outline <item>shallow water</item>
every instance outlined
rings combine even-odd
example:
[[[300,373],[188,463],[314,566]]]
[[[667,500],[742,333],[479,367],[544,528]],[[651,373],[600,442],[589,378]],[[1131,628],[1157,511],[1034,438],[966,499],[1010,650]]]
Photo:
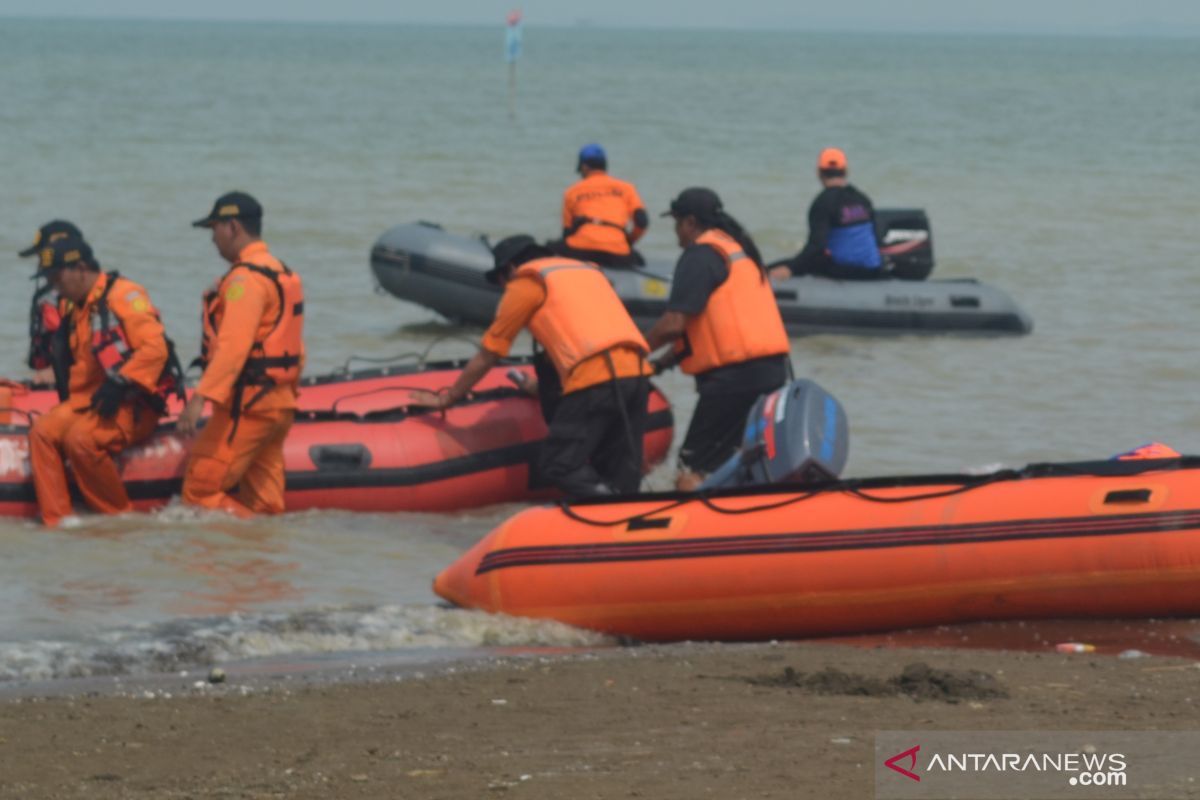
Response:
[[[814,337],[792,342],[797,373],[816,379],[846,405],[852,433],[849,475],[915,473],[1101,457],[1159,438],[1186,452],[1200,452],[1200,414],[1195,403],[1198,285],[1192,265],[1199,197],[1200,52],[1190,40],[921,36],[894,37],[760,32],[528,30],[514,113],[510,117],[499,30],[373,26],[26,21],[0,20],[0,150],[6,154],[0,252],[15,252],[46,219],[63,216],[81,224],[102,262],[146,284],[183,353],[196,350],[199,294],[222,269],[205,233],[189,228],[221,191],[246,188],[266,206],[266,239],[307,281],[311,372],[339,367],[350,353],[376,357],[433,348],[436,358],[469,355],[477,332],[448,328],[429,312],[373,292],[367,258],[375,237],[397,222],[428,218],[465,233],[556,235],[560,200],[581,143],[597,139],[607,147],[614,174],[635,180],[652,212],[687,185],[711,184],[771,258],[794,251],[804,238],[803,213],[817,188],[810,161],[832,143],[849,151],[853,180],[881,206],[923,206],[932,220],[939,276],[972,276],[1007,289],[1035,318],[1032,336],[1000,339]],[[432,575],[514,509],[502,507],[443,516],[309,513],[247,523],[198,518],[181,510],[86,523],[52,535],[24,522],[0,522],[0,679],[178,668],[182,665],[277,654],[489,644],[578,644],[578,632],[434,608]],[[9,375],[21,375],[30,265],[10,255],[13,279],[0,320]],[[695,399],[688,380],[675,373],[662,378],[682,433]],[[669,258],[677,251],[669,228],[656,219],[642,249]],[[658,489],[671,481],[665,467],[649,480]]]

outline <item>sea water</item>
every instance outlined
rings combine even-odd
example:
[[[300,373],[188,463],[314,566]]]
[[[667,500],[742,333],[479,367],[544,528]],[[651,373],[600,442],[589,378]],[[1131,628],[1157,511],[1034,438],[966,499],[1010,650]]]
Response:
[[[710,185],[771,259],[792,253],[803,244],[817,152],[828,145],[847,150],[853,181],[881,207],[924,207],[932,222],[939,277],[974,277],[1006,289],[1035,319],[1032,336],[999,339],[814,337],[793,340],[793,364],[842,400],[851,424],[849,475],[938,472],[1104,457],[1157,438],[1187,452],[1200,451],[1197,366],[1197,220],[1200,216],[1200,50],[1194,40],[528,28],[511,101],[501,28],[0,20],[0,251],[10,263],[0,319],[2,373],[22,377],[32,263],[14,256],[43,221],[62,216],[81,225],[105,269],[117,269],[145,285],[184,355],[197,351],[200,294],[224,269],[205,231],[191,228],[222,191],[246,189],[265,205],[265,239],[305,279],[309,373],[329,372],[354,354],[376,358],[433,347],[434,357],[467,357],[477,331],[449,327],[431,312],[375,292],[367,260],[372,242],[393,223],[426,219],[461,233],[559,235],[561,192],[572,180],[577,149],[592,140],[607,147],[612,174],[635,181],[654,219],[641,250],[667,259],[679,252],[669,224],[655,216],[685,186]],[[313,512],[248,522],[198,516],[176,506],[157,514],[93,520],[52,534],[27,521],[0,522],[0,680],[159,672],[262,656],[500,645],[579,645],[605,641],[562,627],[441,608],[429,588],[433,575],[518,507],[504,506],[444,515]],[[689,379],[670,373],[659,381],[675,405],[678,443],[695,402]],[[669,466],[649,477],[654,488],[670,485]]]

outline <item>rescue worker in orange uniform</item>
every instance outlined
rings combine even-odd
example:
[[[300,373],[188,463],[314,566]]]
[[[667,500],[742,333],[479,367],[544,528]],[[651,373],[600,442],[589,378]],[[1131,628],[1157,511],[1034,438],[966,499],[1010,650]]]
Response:
[[[671,343],[674,351],[656,362],[657,369],[677,363],[684,372],[695,376],[699,398],[679,455],[680,471],[676,485],[681,490],[692,490],[739,449],[748,412],[759,397],[785,385],[790,373],[790,343],[757,247],[738,222],[725,212],[718,196],[711,189],[696,187],[682,192],[663,216],[673,215],[678,242],[684,250],[677,263],[665,312],[646,336],[652,351]]]
[[[207,400],[213,405],[211,417],[195,438],[184,476],[182,498],[185,503],[202,508],[227,511],[240,517],[284,512],[284,477],[283,442],[294,420],[299,380],[304,362],[303,333],[304,301],[301,277],[272,255],[261,237],[262,208],[254,198],[242,192],[232,192],[218,198],[210,214],[192,225],[210,229],[213,243],[230,268],[205,296],[203,315],[202,376],[177,425],[186,436],[194,433]],[[237,498],[228,493],[237,486]]]
[[[30,430],[30,456],[32,475],[43,523],[52,528],[73,512],[63,459],[69,460],[79,491],[91,509],[110,515],[133,510],[113,456],[151,436],[171,393],[182,393],[182,376],[157,312],[143,287],[113,272],[103,273],[89,246],[80,239],[61,238],[39,251],[39,271],[35,277],[48,279],[59,294],[72,302],[73,308],[64,322],[68,349],[57,356],[66,360],[57,373],[66,376],[66,400],[35,420]]]
[[[633,184],[608,175],[606,153],[599,144],[588,144],[580,150],[577,167],[581,179],[564,192],[562,219],[563,238],[546,245],[556,254],[611,267],[630,267],[644,264],[644,260],[632,247],[646,232],[649,221],[644,205]]]
[[[415,392],[414,402],[444,409],[466,399],[471,388],[509,352],[514,339],[525,326],[546,351],[561,381],[563,394],[549,422],[549,434],[538,457],[539,474],[571,497],[636,493],[641,479],[650,369],[646,342],[603,273],[590,264],[556,256],[525,234],[504,239],[494,247],[494,266],[487,279],[505,286],[493,323],[485,333],[479,349],[452,386],[440,393]]]
[[[27,357],[27,365],[34,371],[33,384],[41,386],[59,384],[66,386],[65,375],[56,381],[53,371],[54,358],[52,351],[56,344],[55,333],[70,310],[70,301],[63,297],[50,297],[54,287],[47,281],[38,281],[31,301],[29,330],[30,336],[30,347]],[[52,220],[39,228],[31,245],[18,253],[22,257],[30,257],[54,242],[68,238],[85,241],[81,231],[73,223],[63,220]],[[67,399],[64,394],[60,399]]]

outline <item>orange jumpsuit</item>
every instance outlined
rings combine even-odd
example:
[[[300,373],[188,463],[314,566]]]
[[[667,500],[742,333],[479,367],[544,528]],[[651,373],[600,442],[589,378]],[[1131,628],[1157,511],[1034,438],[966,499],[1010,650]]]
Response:
[[[89,506],[98,512],[112,514],[133,510],[113,456],[147,438],[155,431],[159,416],[149,405],[135,398],[123,402],[114,417],[105,419],[89,408],[92,396],[107,377],[93,350],[93,316],[102,297],[120,325],[132,353],[118,371],[122,376],[153,394],[168,361],[168,347],[160,319],[142,286],[118,276],[105,296],[111,276],[101,273],[85,301],[71,311],[70,349],[74,360],[69,369],[69,397],[33,422],[30,432],[30,456],[33,480],[43,522],[52,528],[73,511],[64,465],[64,456],[70,463],[80,492]]]
[[[283,442],[295,416],[299,369],[295,380],[276,383],[260,394],[258,386],[247,386],[240,399],[240,418],[234,422],[235,386],[256,343],[264,342],[283,319],[286,301],[270,278],[246,268],[233,266],[220,281],[217,291],[205,313],[213,330],[206,329],[206,367],[196,391],[212,403],[212,415],[193,443],[184,478],[182,497],[185,503],[203,508],[224,510],[241,517],[283,512],[285,484]],[[270,254],[265,243],[258,241],[244,247],[237,260],[282,272],[286,267]],[[235,486],[239,491],[236,499],[228,494]],[[298,346],[301,366],[303,361],[303,346]]]

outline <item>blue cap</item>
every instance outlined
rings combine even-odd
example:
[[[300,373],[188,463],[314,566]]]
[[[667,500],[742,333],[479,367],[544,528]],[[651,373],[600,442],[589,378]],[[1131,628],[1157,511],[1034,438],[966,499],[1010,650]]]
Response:
[[[604,150],[598,143],[591,143],[584,146],[580,149],[578,159],[579,165],[586,165],[596,167],[605,168],[607,163],[607,158]]]

